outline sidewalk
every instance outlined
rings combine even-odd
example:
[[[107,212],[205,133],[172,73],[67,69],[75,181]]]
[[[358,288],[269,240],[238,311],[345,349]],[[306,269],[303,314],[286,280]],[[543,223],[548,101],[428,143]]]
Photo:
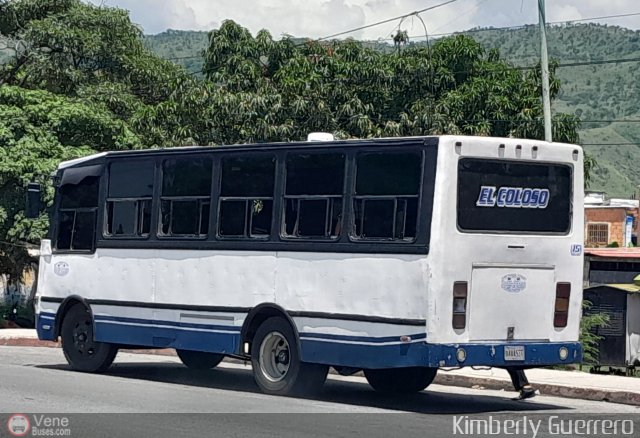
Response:
[[[598,401],[605,401],[640,406],[640,377],[630,377],[607,375],[591,374],[587,372],[544,369],[532,369],[526,371],[527,378],[541,394],[570,398]],[[447,371],[440,371],[436,378],[435,383],[447,385],[514,391],[512,384],[507,372],[502,369],[480,369],[464,368],[459,370]]]
[[[564,371],[544,369],[533,369],[525,371],[529,380],[543,395],[550,395],[562,397],[627,404],[640,406],[640,377],[628,377],[608,375],[599,375],[576,371]],[[499,369],[479,369],[465,368],[463,369],[447,371],[441,370],[438,374],[434,383],[444,385],[513,391],[510,379],[506,371]],[[59,343],[38,340],[35,330],[29,329],[1,329],[0,334],[0,346],[22,346],[59,347]],[[147,354],[176,355],[174,350],[141,350],[140,352]]]

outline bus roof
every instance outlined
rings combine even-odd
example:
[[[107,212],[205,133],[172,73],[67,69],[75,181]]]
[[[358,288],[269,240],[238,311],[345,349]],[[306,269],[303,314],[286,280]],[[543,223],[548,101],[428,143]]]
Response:
[[[61,162],[57,169],[61,170],[72,167],[96,164],[106,157],[137,156],[150,156],[166,154],[180,154],[196,152],[203,153],[207,152],[252,151],[269,151],[290,148],[307,148],[311,149],[341,147],[351,147],[367,145],[378,146],[400,146],[412,144],[421,140],[426,142],[431,140],[432,144],[438,144],[440,139],[469,140],[475,139],[485,143],[490,140],[508,144],[526,142],[534,142],[541,145],[543,144],[576,148],[578,146],[561,143],[549,143],[543,140],[510,138],[451,135],[436,136],[390,137],[380,138],[319,141],[304,141],[242,144],[207,146],[188,146],[103,152],[72,160]]]

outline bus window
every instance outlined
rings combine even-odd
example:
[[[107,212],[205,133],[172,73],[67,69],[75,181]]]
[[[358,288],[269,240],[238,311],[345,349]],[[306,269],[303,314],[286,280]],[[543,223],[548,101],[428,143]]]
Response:
[[[59,190],[60,200],[58,218],[56,244],[56,250],[81,251],[91,251],[93,247],[96,223],[96,214],[98,203],[99,176],[93,175],[67,178],[63,175],[62,184]]]
[[[285,237],[294,238],[334,238],[339,236],[342,213],[342,202],[345,170],[345,154],[315,154],[291,154],[287,157],[284,222],[283,229]]]
[[[208,231],[212,180],[212,160],[208,158],[196,158],[176,159],[164,160],[163,165],[163,178],[161,204],[161,236],[184,236],[199,237],[207,235]]]
[[[353,237],[358,239],[379,240],[412,241],[416,236],[418,205],[422,173],[422,154],[419,150],[415,152],[400,152],[366,153],[360,154],[357,159],[356,188],[354,203],[355,224]]]
[[[112,163],[109,167],[109,178],[106,211],[105,235],[109,237],[146,237],[150,234],[151,211],[151,201],[153,193],[154,170],[155,166],[153,161],[123,161]]]
[[[269,237],[271,229],[273,206],[275,171],[275,157],[263,155],[259,156],[228,157],[222,159],[222,169],[218,226],[218,236],[225,238],[264,238]]]
[[[458,227],[463,231],[478,231],[504,233],[550,233],[567,234],[571,228],[572,214],[572,168],[565,164],[543,163],[527,163],[502,160],[471,158],[460,159],[458,166],[458,184],[457,217]]]

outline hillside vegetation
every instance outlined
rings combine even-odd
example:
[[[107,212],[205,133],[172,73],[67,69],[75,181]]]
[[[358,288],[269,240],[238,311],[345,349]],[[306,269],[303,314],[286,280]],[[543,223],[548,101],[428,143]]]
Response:
[[[606,191],[610,196],[631,196],[640,181],[640,143],[640,62],[602,64],[558,68],[556,75],[561,82],[561,89],[553,104],[554,112],[575,114],[583,120],[579,133],[581,141],[599,163],[593,174],[590,189]],[[640,32],[613,26],[590,24],[551,26],[547,36],[550,57],[561,65],[569,63],[600,61],[615,59],[640,58]],[[475,29],[468,34],[485,47],[498,49],[502,57],[517,66],[528,66],[537,64],[539,49],[539,35],[537,26],[526,26],[519,29],[507,30]],[[208,32],[170,30],[160,34],[145,37],[145,45],[162,57],[171,59],[196,75],[202,70],[203,60],[199,55],[208,45]],[[386,51],[393,50],[392,46],[373,43],[367,45]],[[639,144],[603,146],[592,143],[631,143]],[[631,120],[628,122],[607,122],[611,120]]]

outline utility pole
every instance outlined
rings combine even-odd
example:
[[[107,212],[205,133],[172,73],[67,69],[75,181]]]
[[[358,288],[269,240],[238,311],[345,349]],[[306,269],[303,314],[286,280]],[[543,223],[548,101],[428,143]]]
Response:
[[[541,40],[541,71],[543,108],[545,137],[545,141],[550,142],[552,141],[551,110],[550,105],[549,74],[548,59],[546,36],[545,4],[545,0],[538,0],[539,17],[539,21]]]

